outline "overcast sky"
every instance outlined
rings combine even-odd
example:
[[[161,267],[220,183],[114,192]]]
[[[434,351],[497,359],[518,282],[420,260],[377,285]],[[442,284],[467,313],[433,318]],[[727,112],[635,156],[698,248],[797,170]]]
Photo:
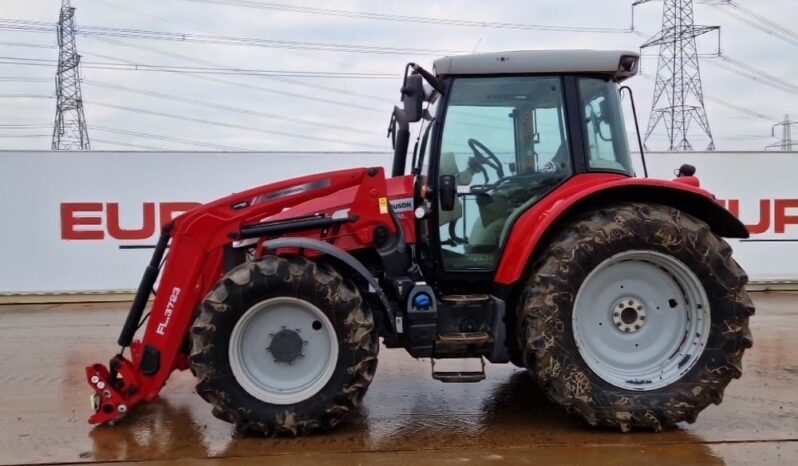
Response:
[[[403,64],[411,60],[430,67],[435,55],[412,53],[375,54],[234,46],[78,35],[78,47],[84,61],[207,67],[396,74],[394,79],[322,79],[176,73],[83,69],[85,110],[94,150],[125,150],[111,141],[165,149],[202,150],[197,146],[118,133],[124,130],[251,150],[388,150],[385,132],[392,106],[396,102]],[[636,33],[561,32],[468,27],[387,21],[250,8],[184,0],[75,0],[77,25],[279,40],[435,50],[441,53],[484,52],[524,49],[613,48],[635,50],[661,27],[662,2],[652,2],[636,7]],[[279,0],[285,4],[426,17],[549,25],[629,29],[631,0],[420,1],[351,0],[326,2]],[[760,150],[778,139],[770,137],[771,126],[790,112],[798,119],[798,91],[780,90],[717,65],[718,58],[702,58],[701,67],[709,121],[719,150]],[[0,64],[0,149],[48,149],[55,104],[52,79],[55,66],[27,66]],[[741,62],[798,86],[798,40],[788,41],[762,30],[747,16],[728,6],[696,5],[696,24],[721,25],[723,53]],[[55,34],[0,30],[0,57],[57,59]],[[0,0],[0,18],[56,22],[61,0]],[[739,5],[798,31],[796,0],[737,0]],[[643,129],[650,113],[653,81],[640,76],[632,81]],[[716,33],[699,38],[698,49],[707,54],[717,51]],[[657,57],[645,57],[642,71],[653,76],[657,65]],[[131,111],[130,107],[195,119],[190,121]],[[662,148],[664,138],[658,135],[648,144],[652,150]],[[760,117],[727,107],[723,103],[760,113]],[[187,103],[186,99],[218,106],[214,108]],[[702,148],[706,141],[696,136],[695,148]],[[152,94],[171,96],[181,101],[168,100]],[[10,129],[7,125],[41,125]]]

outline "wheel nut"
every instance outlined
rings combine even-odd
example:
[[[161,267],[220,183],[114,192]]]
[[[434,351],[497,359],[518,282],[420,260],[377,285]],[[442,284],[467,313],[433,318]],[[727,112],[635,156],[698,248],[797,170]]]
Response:
[[[99,381],[100,380],[98,376],[97,375],[93,375],[90,380],[92,384],[97,384]]]
[[[119,413],[124,413],[128,410],[127,409],[126,405],[122,404],[118,406],[117,409]]]
[[[102,390],[103,389],[105,388],[105,383],[101,381],[98,381],[96,385],[98,389]]]
[[[103,393],[103,397],[106,398],[110,398],[111,396],[111,392],[108,390],[104,390]]]

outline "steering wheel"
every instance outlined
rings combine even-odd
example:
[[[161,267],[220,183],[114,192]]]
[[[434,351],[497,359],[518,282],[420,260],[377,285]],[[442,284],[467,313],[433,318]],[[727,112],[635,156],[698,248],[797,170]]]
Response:
[[[504,178],[504,173],[501,162],[495,154],[491,151],[482,143],[475,139],[471,138],[466,141],[474,154],[474,160],[481,165],[486,165],[494,169],[499,179]],[[486,175],[486,185],[488,181]]]
[[[515,177],[503,177],[495,182],[491,183],[487,183],[480,185],[472,185],[470,188],[471,193],[478,194],[488,194],[492,191],[497,190],[502,185],[509,184],[513,181]]]
[[[535,173],[531,174],[515,175],[501,178],[493,183],[487,183],[480,185],[471,185],[470,192],[474,194],[492,195],[494,191],[511,191],[516,188],[534,189],[541,184],[553,179],[548,173]]]

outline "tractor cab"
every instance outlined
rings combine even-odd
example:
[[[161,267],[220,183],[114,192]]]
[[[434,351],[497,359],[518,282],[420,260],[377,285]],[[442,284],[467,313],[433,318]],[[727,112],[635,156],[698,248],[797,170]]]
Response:
[[[421,93],[412,91],[426,77],[432,90],[422,94],[427,106],[422,123],[421,142],[413,156],[411,172],[417,176],[416,198],[419,238],[419,261],[430,276],[435,277],[443,288],[453,292],[471,290],[490,291],[493,276],[512,227],[518,217],[556,188],[575,175],[591,172],[604,172],[627,176],[634,176],[619,97],[619,83],[636,73],[639,56],[632,52],[560,51],[519,51],[442,58],[435,61],[433,73],[421,72],[408,76],[404,85],[406,109],[418,108]],[[404,159],[407,148],[397,143],[394,177],[404,173]],[[407,112],[399,111],[396,115],[400,127]]]

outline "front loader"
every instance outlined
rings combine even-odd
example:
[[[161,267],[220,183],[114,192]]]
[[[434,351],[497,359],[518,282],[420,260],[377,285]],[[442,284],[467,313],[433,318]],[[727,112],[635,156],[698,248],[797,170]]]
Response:
[[[193,209],[165,225],[118,340],[120,351],[106,367],[98,363],[85,369],[96,408],[91,423],[113,423],[126,416],[138,403],[155,399],[173,371],[190,369],[197,379],[197,391],[219,418],[264,434],[301,434],[331,428],[359,404],[376,372],[379,347],[404,348],[411,356],[431,360],[432,377],[443,382],[478,382],[484,378],[484,361],[524,366],[550,399],[594,425],[658,430],[682,421],[692,422],[709,403],[719,403],[729,381],[741,375],[741,354],[753,344],[747,322],[754,309],[744,288],[747,279],[722,237],[747,238],[746,228],[701,187],[692,167],[684,165],[672,182],[634,175],[621,108],[620,85],[638,71],[639,54],[619,51],[518,51],[441,58],[431,72],[411,63],[406,67],[401,106],[394,108],[389,132],[394,140],[394,164],[389,178],[381,167],[337,171],[291,179],[241,192]],[[474,371],[441,371],[434,362],[454,358],[474,361]],[[409,152],[410,124],[419,123],[417,144]],[[159,276],[160,280],[148,317],[143,313]]]

